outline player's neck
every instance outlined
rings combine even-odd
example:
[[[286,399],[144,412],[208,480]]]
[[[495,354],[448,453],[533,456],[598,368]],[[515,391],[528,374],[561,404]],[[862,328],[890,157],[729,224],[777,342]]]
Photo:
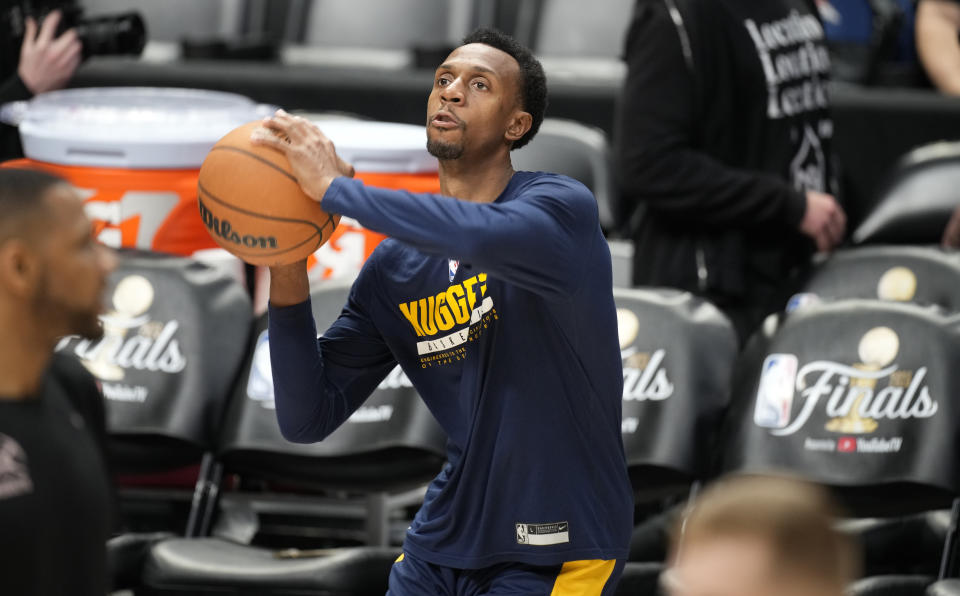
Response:
[[[45,332],[34,324],[33,317],[24,316],[23,312],[13,312],[9,309],[0,307],[0,326],[4,331],[0,346],[0,400],[20,400],[34,397],[39,389],[44,371],[52,354],[53,338],[47,337]]]
[[[508,153],[505,158],[501,155],[494,155],[486,160],[479,161],[474,159],[443,160],[440,162],[439,177],[442,195],[472,202],[492,202],[497,199],[509,182],[514,172]]]

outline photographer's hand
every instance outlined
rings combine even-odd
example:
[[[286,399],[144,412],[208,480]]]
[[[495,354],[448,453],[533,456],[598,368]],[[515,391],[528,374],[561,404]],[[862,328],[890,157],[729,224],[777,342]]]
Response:
[[[58,37],[54,37],[62,15],[58,9],[48,14],[37,32],[37,23],[33,18],[27,17],[17,73],[25,85],[32,93],[37,94],[62,88],[67,84],[79,65],[82,57],[82,45],[74,29],[70,29]]]

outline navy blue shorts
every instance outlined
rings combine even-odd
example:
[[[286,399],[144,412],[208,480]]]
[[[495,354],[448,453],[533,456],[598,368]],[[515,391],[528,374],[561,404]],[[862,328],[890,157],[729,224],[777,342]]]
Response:
[[[459,569],[435,565],[415,558],[405,553],[394,564],[389,577],[389,589],[386,596],[422,596],[426,594],[442,596],[522,595],[539,596],[612,596],[623,569],[624,560],[595,560],[569,561],[561,565],[539,566],[516,563],[504,563],[480,569]]]

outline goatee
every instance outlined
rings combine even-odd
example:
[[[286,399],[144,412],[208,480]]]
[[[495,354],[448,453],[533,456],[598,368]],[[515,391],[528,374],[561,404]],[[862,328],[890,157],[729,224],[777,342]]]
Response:
[[[447,143],[428,139],[427,144],[427,149],[430,154],[440,160],[453,160],[458,159],[463,155],[464,149],[462,145]]]

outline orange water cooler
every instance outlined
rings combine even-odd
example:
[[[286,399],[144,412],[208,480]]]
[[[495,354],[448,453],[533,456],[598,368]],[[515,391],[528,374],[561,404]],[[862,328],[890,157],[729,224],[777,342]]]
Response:
[[[200,164],[216,141],[235,127],[270,114],[274,108],[237,94],[193,89],[123,87],[72,89],[39,95],[23,106],[19,130],[26,159],[5,162],[4,166],[27,166],[43,168],[70,181],[83,195],[87,214],[98,225],[100,240],[111,247],[131,247],[200,258],[225,267],[242,276],[244,268],[240,262],[217,246],[202,223],[197,208],[197,181]],[[357,177],[372,185],[422,192],[439,192],[436,160],[427,153],[424,126],[316,116],[311,119],[333,140],[341,156],[355,166]],[[311,284],[325,279],[352,277],[382,238],[345,217],[327,244],[309,258]],[[259,270],[255,302],[264,308],[267,276]]]
[[[28,103],[18,129],[26,159],[7,162],[6,166],[36,166],[69,180],[84,196],[86,212],[101,231],[98,239],[112,247],[131,247],[186,256],[202,250],[216,248],[197,214],[197,178],[200,165],[213,144],[230,129],[270,113],[273,109],[236,94],[190,89],[146,88],[140,87],[71,89],[39,95]]]

